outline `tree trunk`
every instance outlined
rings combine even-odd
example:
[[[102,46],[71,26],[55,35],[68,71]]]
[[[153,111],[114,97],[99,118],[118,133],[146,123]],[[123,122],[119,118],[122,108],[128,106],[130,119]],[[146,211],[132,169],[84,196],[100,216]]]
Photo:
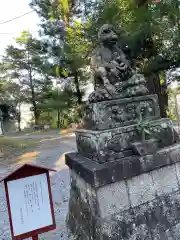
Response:
[[[165,84],[161,85],[160,82],[159,75],[157,74],[153,74],[147,77],[147,86],[150,94],[156,94],[158,95],[160,110],[161,117],[167,117],[168,98],[167,90],[167,86]]]
[[[38,125],[39,112],[38,111],[36,102],[35,97],[34,85],[33,84],[32,71],[31,64],[29,62],[29,50],[28,52],[28,62],[29,66],[27,67],[29,67],[28,72],[30,83],[31,95],[31,99],[33,107],[34,116],[35,120],[35,125]]]
[[[35,121],[35,125],[38,125],[39,113],[37,108],[36,103],[33,99],[32,101],[33,107],[34,117]]]
[[[21,128],[20,121],[18,121],[18,131],[21,132]]]
[[[76,89],[76,93],[77,99],[78,104],[82,104],[82,95],[80,89],[79,80],[78,75],[78,71],[75,71],[74,76],[74,80]]]
[[[136,3],[138,7],[141,7],[147,4],[148,2],[148,0],[136,0]]]
[[[4,135],[5,130],[4,132],[4,127],[3,120],[4,122],[3,118],[1,122],[0,121],[1,132],[2,130],[2,135]]]
[[[78,76],[78,72],[77,69],[74,73],[74,80],[76,91],[77,100],[78,104],[81,104],[82,102],[82,95],[80,89]],[[63,17],[64,17],[64,23],[66,27],[69,27],[70,19],[70,13],[72,13],[73,5],[74,7],[74,2],[71,1],[67,4],[69,4],[69,12],[66,12]]]
[[[57,111],[57,128],[60,128],[60,108],[58,108]]]
[[[21,132],[21,111],[20,104],[19,102],[19,107],[18,112],[19,110],[18,115],[18,131]]]

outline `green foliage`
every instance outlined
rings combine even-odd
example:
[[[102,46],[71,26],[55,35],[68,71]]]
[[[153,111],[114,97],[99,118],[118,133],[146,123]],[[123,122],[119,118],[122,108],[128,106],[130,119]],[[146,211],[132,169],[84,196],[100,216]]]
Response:
[[[159,73],[159,71],[166,70],[172,67],[179,65],[180,48],[178,43],[180,35],[180,13],[179,2],[178,0],[170,1],[161,1],[157,3],[145,3],[147,4],[137,6],[137,2],[133,0],[127,1],[114,0],[114,1],[105,0],[105,1],[96,1],[95,11],[88,15],[89,19],[89,33],[91,41],[97,42],[97,31],[103,23],[113,23],[116,27],[118,33],[120,37],[123,46],[123,42],[129,45],[130,53],[130,58],[133,58],[137,67],[141,69],[141,71],[147,75],[151,74],[151,72],[155,72]]]
[[[48,89],[52,84],[47,71],[45,71],[46,67],[48,71],[47,58],[43,51],[42,51],[40,42],[36,39],[32,37],[32,36],[28,31],[24,31],[16,40],[17,47],[11,45],[7,47],[3,60],[2,64],[4,71],[1,77],[6,78],[6,84],[10,84],[9,85],[14,92],[7,90],[13,99],[16,104],[24,102],[33,104],[35,119],[37,123],[39,114],[36,107],[39,102],[41,102],[44,97],[44,91],[48,90]],[[8,79],[12,79],[9,82]]]
[[[59,108],[63,110],[63,109],[67,109],[67,108],[72,106],[73,102],[73,93],[71,89],[64,89],[63,91],[58,89],[56,89],[52,90],[49,94],[49,95],[47,99],[46,100],[45,98],[43,103],[38,105],[39,108],[50,111]]]
[[[178,101],[177,98],[177,97],[180,93],[180,88],[178,87],[174,89],[170,89],[168,92],[169,101],[168,104],[168,117],[172,119],[173,120],[178,120],[179,109],[177,101]]]
[[[89,60],[88,56],[91,43],[87,39],[85,29],[86,24],[76,19],[76,14],[74,14],[74,2],[66,0],[61,1],[57,0],[52,1],[44,0],[43,4],[38,1],[32,1],[31,5],[38,13],[42,17],[43,21],[41,28],[42,34],[49,49],[48,53],[49,57],[53,59],[53,69],[55,70],[50,73],[57,78],[62,76],[66,78],[71,77],[72,81],[71,83],[75,89],[74,93],[78,103],[81,104],[83,96],[82,93],[82,89],[85,82],[86,78],[83,73],[83,68],[88,64]]]
[[[80,106],[77,105],[76,100],[74,93],[72,89],[68,87],[64,88],[66,89],[61,90],[57,88],[58,89],[53,89],[49,94],[48,98],[44,98],[44,102],[43,103],[38,105],[38,107],[43,113],[40,118],[41,122],[43,119],[47,124],[47,122],[51,123],[54,127],[58,125],[54,121],[54,116],[56,120],[58,116],[58,113],[60,113],[60,118],[61,126],[64,127],[69,125],[70,123],[75,122],[79,122],[81,117]]]

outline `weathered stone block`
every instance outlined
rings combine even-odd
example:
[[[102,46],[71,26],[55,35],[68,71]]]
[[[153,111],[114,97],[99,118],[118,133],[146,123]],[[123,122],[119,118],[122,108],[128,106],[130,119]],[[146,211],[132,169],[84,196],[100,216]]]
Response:
[[[120,126],[131,125],[136,123],[140,119],[140,115],[145,119],[153,120],[154,119],[160,118],[160,115],[157,95],[149,95],[145,96],[137,97],[132,98],[120,99],[110,101],[106,101],[88,104],[85,109],[85,116],[86,128],[88,129],[101,130],[115,128]]]
[[[155,154],[141,157],[136,156],[132,156],[124,158],[119,161],[112,162],[100,164],[87,158],[83,157],[77,153],[70,153],[66,155],[66,164],[72,169],[88,183],[93,186],[98,187],[126,179],[132,178],[132,177],[166,166],[174,164],[170,157],[173,151],[173,156],[179,161],[174,165],[176,171],[175,173],[177,177],[179,185],[180,187],[180,158],[178,159],[175,154],[179,155],[178,151],[180,151],[180,144],[176,144],[169,147],[167,147],[160,150]]]
[[[162,208],[163,210],[162,215],[167,219],[169,228],[170,228],[175,225],[176,225],[177,222],[180,222],[180,194],[179,189],[178,191],[170,194],[167,194],[162,197],[161,198],[161,202]],[[167,229],[167,226],[166,227]]]
[[[174,225],[180,222],[179,212],[178,207],[180,206],[179,201],[179,190],[178,192],[167,194],[146,203],[130,209],[123,212],[120,212],[108,218],[105,218],[102,222],[102,226],[103,239],[112,240],[135,240],[144,239],[152,240],[156,239],[163,240],[172,240],[176,239],[172,234],[175,230]],[[177,237],[180,231],[176,226]],[[177,212],[175,211],[177,207]],[[172,239],[169,237],[173,237]]]
[[[169,165],[171,164],[171,160],[168,154],[169,153],[160,152],[162,153],[157,152],[156,154],[143,156],[144,157],[140,157],[141,166],[143,170],[143,171],[147,172],[152,170],[153,169],[159,168],[163,166]]]
[[[147,139],[149,140],[144,140],[139,142],[135,142],[131,144],[133,152],[134,153],[137,155],[142,156],[144,156],[156,153],[158,150],[158,140],[156,139]]]
[[[165,230],[161,225],[157,225],[155,229],[152,230],[152,239],[155,240],[164,240],[162,239],[166,240],[167,239],[167,235]]]
[[[167,231],[166,229],[166,239],[169,240],[173,240],[173,236],[169,228]]]
[[[91,159],[100,163],[108,162],[118,160],[129,155],[132,155],[131,148],[131,143],[142,139],[137,131],[137,125],[131,125],[129,126],[114,128],[115,129],[97,131],[87,130],[77,130],[76,133],[77,145],[78,151],[81,155]],[[175,140],[174,139],[174,133],[172,123],[170,119],[162,119],[158,120],[152,121],[150,123],[152,130],[152,137],[158,140],[159,146],[162,148],[173,144]]]
[[[180,186],[180,162],[178,162],[174,165],[175,167],[176,175],[179,186]]]
[[[131,240],[151,240],[151,233],[146,223],[146,221],[139,223],[138,222],[136,218],[136,216],[134,212],[134,209],[129,209],[129,210],[122,212],[119,213],[109,218],[104,219],[102,226],[102,239],[105,240],[122,240],[126,239]]]
[[[144,203],[152,200],[155,199],[155,191],[153,183],[152,177],[149,173],[145,173],[131,179],[127,180],[127,184],[128,188],[129,196],[132,208],[133,207],[134,207]]]
[[[152,177],[154,185],[155,190],[157,195],[160,196],[163,194],[169,193],[170,192],[177,191],[178,189],[178,184],[175,167],[174,165],[169,165],[171,166],[168,166],[152,171]]]
[[[99,213],[97,199],[95,189],[92,187],[81,178],[73,171],[71,171],[71,183],[70,198],[69,205],[68,224],[73,232],[76,233],[76,237],[83,240],[88,239],[93,239],[91,240],[98,239],[98,238],[100,230],[98,219]]]
[[[119,239],[119,240],[128,239],[129,235],[131,235],[132,231],[133,231],[134,215],[133,211],[131,209],[127,209],[129,210],[122,211],[117,214],[108,217],[104,219],[103,218],[101,222],[102,226],[102,238],[103,240],[110,239],[114,240]]]
[[[85,182],[79,175],[71,171],[71,187],[69,207],[69,215],[68,224],[78,239],[83,240],[138,240],[146,240],[163,239],[173,240],[178,239],[180,232],[178,225],[180,222],[180,189],[174,190],[174,181],[169,181],[168,177],[164,178],[163,186],[168,184],[169,188],[160,189],[161,194],[157,197],[157,196],[150,172],[128,180],[117,182],[100,187],[94,187],[87,184]],[[166,170],[166,174],[170,173],[171,170],[167,165]],[[132,194],[134,194],[134,198],[132,201]],[[152,171],[152,174],[157,171]]]
[[[171,236],[173,240],[179,240],[180,238],[180,223],[177,224],[177,225],[172,228],[171,232]]]
[[[164,166],[172,164],[180,161],[180,144],[175,144],[170,146],[159,150],[156,154],[151,155],[147,155],[140,158],[141,166],[144,171],[150,171],[153,169],[159,168]]]
[[[173,145],[175,146],[170,146],[170,150],[171,149],[169,153],[171,160],[173,163],[179,162],[180,156],[180,148],[177,148],[177,146],[178,144]]]
[[[70,196],[68,224],[71,230],[79,240],[146,240],[163,239],[174,240],[176,235],[178,236],[180,230],[173,228],[177,223],[180,223],[180,196],[179,189],[180,171],[179,144],[175,144],[170,147],[163,148],[154,155],[140,157],[136,156],[127,157],[119,161],[100,164],[83,157],[79,154],[73,153],[66,155],[66,160],[68,165],[71,169],[71,189]]]
[[[129,201],[127,187],[124,181],[123,181],[107,185],[98,189],[97,192],[97,196],[99,204],[100,212],[100,216],[103,218],[108,217],[106,216],[112,215],[116,213],[130,208],[130,203]]]

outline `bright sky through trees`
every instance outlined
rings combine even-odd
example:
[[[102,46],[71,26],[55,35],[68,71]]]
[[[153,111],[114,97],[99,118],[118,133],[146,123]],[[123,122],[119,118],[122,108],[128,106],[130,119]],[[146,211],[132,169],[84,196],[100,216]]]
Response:
[[[28,30],[34,35],[38,34],[37,33],[38,26],[37,25],[39,21],[37,14],[34,12],[22,17],[4,24],[1,24],[2,23],[9,20],[29,12],[33,10],[28,6],[29,2],[29,0],[1,0],[0,2],[0,54],[1,56],[4,50],[7,45],[13,43],[13,39],[20,35],[20,33],[24,30]]]

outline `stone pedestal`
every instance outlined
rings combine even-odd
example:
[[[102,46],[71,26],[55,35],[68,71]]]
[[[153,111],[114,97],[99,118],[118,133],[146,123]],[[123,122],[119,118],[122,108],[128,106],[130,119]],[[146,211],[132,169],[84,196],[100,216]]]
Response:
[[[148,96],[94,103],[87,106],[86,113],[87,129],[76,131],[78,153],[70,153],[66,155],[66,164],[70,167],[71,183],[68,220],[68,226],[77,239],[88,240],[145,240],[170,239],[168,240],[180,239],[180,146],[178,137],[175,133],[170,119],[160,119],[157,97],[153,95]],[[137,121],[141,116],[145,119],[149,119],[152,134],[148,138],[156,139],[158,147],[152,154],[139,156],[132,148],[132,143],[141,140],[137,130]]]

